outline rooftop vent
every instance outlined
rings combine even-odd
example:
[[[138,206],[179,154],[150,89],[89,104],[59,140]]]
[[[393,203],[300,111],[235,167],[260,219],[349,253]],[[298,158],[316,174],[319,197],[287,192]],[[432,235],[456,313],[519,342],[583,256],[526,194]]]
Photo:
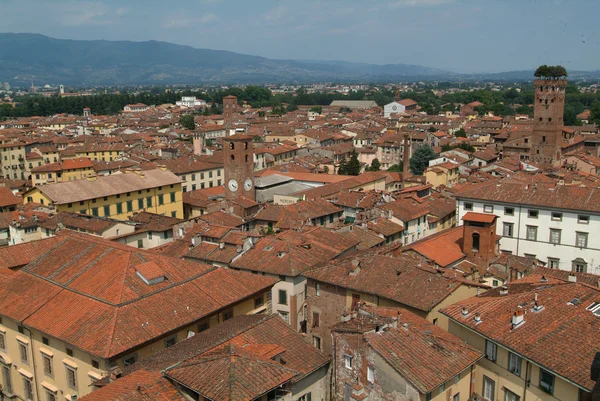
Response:
[[[577,276],[574,274],[569,274],[568,279],[569,282],[573,282],[573,283],[577,282]]]
[[[277,253],[277,255],[279,258],[283,258],[286,254],[286,252],[281,252],[281,251]]]
[[[508,287],[506,286],[501,286],[500,289],[500,295],[508,295],[509,291],[508,293]]]
[[[274,246],[268,245],[267,246],[266,245],[264,249],[265,251],[269,251],[274,248],[272,247]]]
[[[468,316],[469,313],[467,308],[466,307],[462,307],[461,315],[462,314],[464,316]]]
[[[481,317],[479,312],[476,312],[474,319],[474,321],[476,325],[481,323]]]
[[[548,281],[546,277],[544,276],[543,275],[540,281],[543,283],[546,283]]]
[[[513,330],[521,326],[524,322],[524,316],[525,312],[521,309],[515,311],[511,319],[511,329]]]

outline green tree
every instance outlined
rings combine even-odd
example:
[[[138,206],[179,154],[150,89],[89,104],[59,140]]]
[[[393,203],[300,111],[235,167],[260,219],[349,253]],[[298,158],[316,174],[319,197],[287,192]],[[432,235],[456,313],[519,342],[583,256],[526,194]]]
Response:
[[[345,158],[343,159],[342,159],[338,167],[338,174],[341,175],[347,175],[347,162]]]
[[[254,135],[252,139],[253,139],[253,142],[264,142],[264,138],[262,136],[258,135]]]
[[[394,164],[387,169],[388,172],[402,172],[403,170],[403,165],[402,163],[400,164]]]
[[[293,103],[289,103],[287,107],[287,112],[292,112],[298,110],[298,109],[297,105]]]
[[[600,124],[600,102],[599,100],[595,100],[591,106],[590,109],[590,118],[592,121]]]
[[[438,155],[434,151],[432,147],[426,144],[424,144],[415,150],[411,159],[410,160],[410,168],[413,174],[418,175],[422,175],[430,160],[435,159]]]
[[[463,128],[461,128],[455,132],[455,136],[458,137],[467,137],[466,132]]]
[[[319,114],[323,113],[322,112],[322,107],[318,106],[315,106],[311,108],[310,111],[311,112]]]
[[[349,175],[353,175],[355,176],[360,174],[361,167],[358,159],[358,155],[356,151],[354,150],[353,150],[350,155],[350,159],[346,165],[346,170],[345,174]]]
[[[381,167],[379,160],[376,158],[374,158],[369,169],[371,171],[380,171],[380,167]]]
[[[179,123],[180,125],[189,130],[194,130],[195,128],[195,124],[194,117],[195,116],[186,114],[180,116]]]

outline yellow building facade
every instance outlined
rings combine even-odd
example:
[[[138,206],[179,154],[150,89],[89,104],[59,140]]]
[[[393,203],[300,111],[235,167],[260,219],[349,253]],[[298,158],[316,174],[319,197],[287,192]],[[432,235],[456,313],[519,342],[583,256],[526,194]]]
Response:
[[[22,326],[17,322],[2,316],[0,327],[0,374],[4,394],[18,400],[62,401],[71,399],[72,394],[81,397],[95,390],[92,383],[108,375],[110,369],[116,367],[122,368],[183,340],[199,332],[213,327],[233,317],[250,314],[271,313],[268,309],[269,289],[250,298],[242,300],[225,310],[211,315],[159,338],[147,345],[129,350],[124,354],[113,359],[100,358],[59,339],[54,338],[33,328]]]
[[[158,169],[143,172],[139,171],[100,177],[95,176],[80,180],[72,181],[65,181],[33,188],[24,194],[24,203],[34,202],[53,207],[56,212],[72,212],[103,217],[108,217],[118,220],[127,220],[134,213],[144,211],[157,214],[179,218],[183,218],[183,208],[181,180],[170,172]]]

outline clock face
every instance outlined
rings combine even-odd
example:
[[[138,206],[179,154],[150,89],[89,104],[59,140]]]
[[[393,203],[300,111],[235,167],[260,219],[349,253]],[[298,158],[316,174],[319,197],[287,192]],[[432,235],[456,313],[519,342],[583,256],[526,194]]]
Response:
[[[253,184],[251,179],[249,177],[244,183],[244,188],[246,191],[250,191],[252,188]]]
[[[233,192],[237,191],[238,187],[238,184],[236,180],[232,179],[231,179],[228,184],[229,189]]]

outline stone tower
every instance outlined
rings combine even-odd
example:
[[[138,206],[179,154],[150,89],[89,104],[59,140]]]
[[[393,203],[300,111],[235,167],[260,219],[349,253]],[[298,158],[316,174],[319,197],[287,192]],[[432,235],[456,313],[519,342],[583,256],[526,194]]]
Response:
[[[254,175],[254,157],[252,137],[247,135],[235,135],[222,138],[223,143],[224,163],[224,183],[226,198],[231,199],[235,198],[241,195],[249,199],[255,200]]]
[[[238,104],[237,103],[237,97],[232,95],[228,95],[223,98],[223,106],[224,124],[227,129],[233,129],[233,119],[237,111]]]
[[[561,161],[561,151],[565,95],[567,83],[567,79],[538,79],[534,81],[535,92],[534,107],[534,122],[532,139],[531,160],[542,168],[550,168],[559,166]]]

